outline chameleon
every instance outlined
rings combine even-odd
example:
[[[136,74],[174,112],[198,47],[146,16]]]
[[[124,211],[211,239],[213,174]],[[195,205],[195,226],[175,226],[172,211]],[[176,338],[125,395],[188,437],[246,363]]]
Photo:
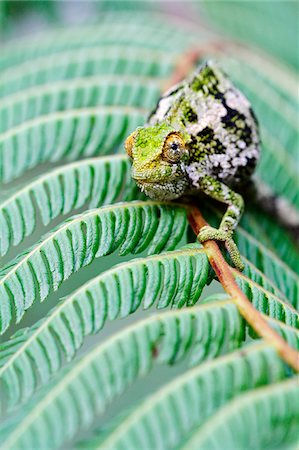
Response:
[[[258,123],[247,98],[233,84],[229,78],[218,65],[216,61],[208,60],[197,68],[190,76],[168,90],[159,100],[156,107],[149,117],[145,125],[136,129],[125,141],[125,148],[132,161],[132,177],[143,192],[152,199],[164,201],[177,199],[186,195],[195,195],[201,193],[228,206],[218,229],[210,226],[202,227],[197,239],[202,243],[210,239],[224,242],[234,265],[241,271],[244,267],[237,247],[233,240],[233,233],[239,222],[244,209],[244,201],[238,190],[250,180],[260,155],[260,140]]]

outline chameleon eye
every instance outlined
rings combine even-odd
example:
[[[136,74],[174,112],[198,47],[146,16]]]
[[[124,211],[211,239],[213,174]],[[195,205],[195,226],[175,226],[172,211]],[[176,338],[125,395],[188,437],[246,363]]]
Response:
[[[181,138],[181,137],[176,134],[173,134],[168,136],[165,142],[163,150],[163,154],[164,158],[170,162],[175,162],[179,161],[181,157],[186,151],[185,147],[184,142]]]
[[[128,137],[125,142],[125,149],[130,158],[133,158],[132,153],[134,142],[135,132],[128,136]]]

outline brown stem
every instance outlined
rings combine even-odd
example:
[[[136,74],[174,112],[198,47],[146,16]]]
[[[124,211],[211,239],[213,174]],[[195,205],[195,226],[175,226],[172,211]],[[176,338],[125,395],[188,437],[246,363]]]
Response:
[[[224,289],[229,294],[236,305],[240,313],[244,318],[259,335],[267,340],[270,344],[274,346],[281,358],[291,366],[295,371],[299,372],[299,353],[287,344],[287,343],[268,323],[264,318],[254,307],[236,283],[231,268],[225,260],[216,242],[211,240],[202,243],[205,249],[211,265]],[[197,207],[193,207],[189,210],[188,219],[191,226],[197,236],[202,227],[208,225],[202,216]]]

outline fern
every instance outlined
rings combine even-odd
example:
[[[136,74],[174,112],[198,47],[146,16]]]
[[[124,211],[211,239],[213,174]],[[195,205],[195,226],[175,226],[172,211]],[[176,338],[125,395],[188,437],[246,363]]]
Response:
[[[151,442],[152,448],[175,448],[182,442],[183,438],[189,431],[198,426],[211,415],[214,411],[232,398],[246,390],[253,389],[269,381],[274,382],[280,380],[283,375],[283,369],[277,365],[276,357],[270,349],[255,345],[221,358],[216,361],[209,362],[183,375],[147,399],[141,406],[136,408],[133,413],[127,416],[122,422],[101,444],[101,448],[116,449],[145,448],[146,442]],[[270,376],[272,380],[263,380],[260,375],[260,367],[264,364],[268,365],[273,364],[275,368]],[[176,415],[170,415],[166,413],[173,408],[179,413]],[[251,371],[253,358],[255,360],[254,369],[254,375]],[[154,433],[154,429],[159,431]]]
[[[256,309],[260,310],[271,317],[282,321],[292,326],[299,327],[298,314],[296,310],[289,304],[287,302],[285,303],[278,298],[272,294],[268,292],[259,285],[242,275],[236,272],[235,276],[238,284],[244,292],[248,298],[252,301]]]
[[[215,276],[208,259],[225,286],[206,244],[202,248],[186,226],[191,209],[187,204],[153,202],[145,199],[131,179],[129,159],[121,153],[124,140],[136,127],[143,124],[178,65],[185,69],[190,59],[182,60],[182,53],[197,48],[201,59],[215,56],[249,98],[261,124],[263,150],[257,177],[298,208],[297,125],[298,109],[293,97],[297,81],[291,69],[248,47],[227,42],[210,30],[197,25],[185,25],[167,13],[154,13],[155,6],[134,14],[106,2],[113,11],[101,14],[100,23],[49,31],[34,39],[20,39],[3,45],[0,56],[0,253],[2,257],[0,273],[0,329],[3,341],[0,346],[1,442],[4,448],[76,448],[84,436],[83,448],[194,448],[294,446],[299,420],[296,398],[298,391],[292,371],[274,351],[279,337],[268,343],[274,329],[288,345],[289,354],[299,348],[299,285],[297,273],[299,252],[292,238],[269,216],[247,203],[246,212],[235,236],[246,266],[242,274],[222,263],[239,297],[214,294],[202,302],[202,291],[218,289],[214,282],[207,288]],[[235,305],[244,293],[257,310],[266,330],[268,341],[250,342],[257,337],[255,324],[248,325]],[[149,387],[148,398],[142,392],[136,404],[130,399],[118,416],[109,421],[110,406],[120,406],[116,402],[124,392],[132,393],[138,380]],[[199,206],[209,224],[218,226],[222,213],[215,206],[202,201]],[[170,382],[151,381],[152,368],[167,364]],[[101,341],[116,319],[124,329]],[[151,308],[151,317],[127,326],[126,321],[134,320]],[[112,254],[103,264],[87,268],[96,258]],[[193,7],[195,22],[198,6],[189,4],[185,9],[186,16]],[[178,363],[181,376],[176,376],[170,367]],[[163,310],[163,314],[153,313],[154,308]],[[120,255],[127,255],[122,265]]]
[[[207,30],[199,30],[192,33],[186,33],[184,29],[169,24],[155,16],[150,23],[148,13],[138,16],[135,13],[133,23],[131,14],[118,13],[116,18],[114,13],[110,13],[101,18],[101,23],[99,24],[70,28],[60,29],[57,36],[57,30],[49,32],[37,37],[34,43],[31,38],[25,39],[21,42],[18,40],[7,44],[2,50],[0,57],[0,70],[19,64],[25,61],[34,60],[38,57],[59,53],[68,50],[81,48],[98,47],[100,42],[102,46],[113,45],[119,45],[145,49],[162,50],[175,54],[199,42],[207,40],[214,35]]]
[[[71,161],[80,158],[112,152],[120,146],[127,135],[145,120],[145,112],[138,108],[107,106],[102,107],[67,111],[52,114],[27,122],[0,135],[0,182],[8,183],[39,164],[47,162],[57,162],[63,159]]]
[[[89,159],[59,168],[41,177],[27,185],[0,205],[0,254],[4,256],[12,245],[16,246],[32,233],[36,227],[38,218],[35,209],[35,203],[43,224],[47,225],[60,215],[65,215],[76,210],[88,203],[88,208],[94,208],[120,200],[128,201],[139,197],[137,187],[131,182],[130,167],[127,158],[123,156],[118,156],[109,158]]]
[[[21,66],[13,67],[4,71],[0,78],[0,97],[2,97],[30,87],[66,79],[73,79],[79,77],[89,77],[95,75],[104,75],[111,74],[147,76],[164,78],[171,73],[174,63],[174,55],[162,51],[154,50],[137,50],[129,47],[117,45],[117,46],[94,47],[84,50],[80,49],[61,53],[59,56],[55,55],[41,57],[34,61],[34,65],[30,62],[26,62]]]
[[[151,318],[126,330],[92,351],[76,363],[72,371],[63,372],[61,379],[52,386],[48,387],[24,410],[23,414],[8,424],[9,436],[7,442],[5,436],[5,427],[2,441],[6,448],[41,447],[51,446],[55,448],[63,445],[65,439],[71,439],[79,431],[88,427],[96,414],[103,413],[111,401],[122,392],[125,386],[133,383],[136,377],[143,376],[149,371],[156,353],[158,353],[158,362],[174,362],[183,357],[196,342],[196,358],[193,352],[193,364],[213,353],[217,355],[221,348],[218,341],[223,342],[223,333],[227,334],[227,328],[222,328],[225,323],[217,313],[213,315],[213,307],[211,321],[205,318],[193,321],[199,327],[206,323],[204,330],[195,331],[192,326],[191,316],[197,313],[195,309],[164,315],[158,320]],[[204,377],[210,389],[204,389],[213,397],[213,389],[232,392],[231,384],[235,377],[234,373],[242,372],[242,376],[236,377],[236,387],[244,388],[246,380],[251,388],[263,383],[281,379],[284,374],[284,367],[273,349],[267,346],[258,344],[249,349],[223,358],[223,366],[220,359],[198,368],[195,372],[204,373]],[[230,326],[234,328],[229,332],[235,345],[239,345],[244,333],[239,323],[238,315],[234,314],[235,320]],[[213,329],[217,330],[217,335],[213,335],[213,340],[207,338],[207,333],[210,337]],[[269,368],[266,379],[262,376],[265,366]],[[204,314],[205,308],[199,308],[197,314]],[[245,377],[247,365],[253,366]],[[62,414],[62,405],[69,409]],[[200,344],[205,346],[198,354]],[[217,323],[214,329],[213,316]],[[190,403],[190,394],[186,398]],[[158,350],[153,350],[158,344]],[[48,423],[47,428],[42,425]],[[132,370],[127,370],[128,365]],[[177,386],[173,391],[178,391]],[[227,380],[223,373],[227,374]],[[209,398],[205,403],[209,404]],[[207,310],[211,307],[209,303]],[[219,381],[213,383],[214,379]]]
[[[288,444],[293,444],[295,448],[298,435],[299,397],[298,380],[293,378],[293,379],[277,383],[272,386],[263,387],[258,389],[252,394],[244,394],[222,409],[211,419],[204,425],[200,431],[195,433],[191,440],[187,442],[186,446],[181,448],[189,449],[198,448],[198,446],[203,449],[212,449],[231,448],[235,445],[239,449],[274,447],[280,446]],[[238,434],[235,433],[236,423],[238,427]],[[259,427],[262,422],[264,427]]]
[[[26,330],[22,330],[0,347],[0,380],[6,384],[8,402],[9,408],[19,402],[27,400],[32,394],[39,382],[35,369],[39,366],[39,376],[41,384],[46,384],[53,373],[57,372],[62,365],[62,350],[65,357],[69,362],[74,357],[88,334],[99,332],[107,320],[114,320],[118,317],[124,317],[133,313],[142,305],[145,310],[155,305],[160,309],[172,306],[180,308],[185,305],[191,306],[197,302],[208,279],[209,267],[207,258],[203,251],[192,247],[186,249],[125,263],[106,272],[91,280],[59,303],[45,318],[40,320],[35,326]],[[168,289],[171,282],[172,288]]]
[[[0,294],[1,298],[0,315],[0,333],[4,332],[11,322],[14,314],[16,322],[20,321],[25,311],[39,298],[42,302],[52,292],[57,290],[62,283],[81,268],[91,263],[94,258],[109,254],[119,248],[120,255],[124,255],[130,252],[138,253],[146,249],[151,253],[174,248],[181,238],[186,228],[186,216],[183,208],[164,205],[154,202],[136,202],[119,204],[89,211],[67,221],[30,250],[0,273]]]
[[[248,211],[242,216],[242,226],[251,235],[259,236],[259,241],[262,241],[264,244],[270,251],[278,256],[280,260],[285,262],[285,269],[291,268],[296,278],[297,271],[298,249],[292,236],[278,224],[274,222],[271,218],[262,211],[257,211],[256,208],[248,208]],[[288,287],[287,283],[284,284]]]
[[[155,103],[159,95],[158,83],[154,79],[146,78],[125,77],[121,78],[110,76],[83,78],[70,81],[62,81],[41,86],[37,88],[33,87],[2,99],[0,102],[0,132],[2,133],[13,127],[21,124],[26,121],[51,113],[72,109],[90,108],[103,105],[111,106],[116,105],[149,108]]]
[[[125,317],[133,313],[141,306],[146,310],[155,304],[158,309],[170,307],[180,308],[194,305],[199,299],[204,286],[210,281],[208,260],[203,250],[195,246],[188,246],[184,249],[165,253],[161,255],[127,262],[103,273],[85,284],[72,294],[65,298],[43,319],[27,330],[21,330],[6,343],[0,347],[0,380],[6,385],[8,409],[28,399],[39,384],[47,384],[53,373],[57,372],[62,364],[62,353],[69,362],[74,357],[88,335],[100,331],[107,320],[114,320],[119,317]],[[291,327],[299,328],[298,314],[288,304],[244,276],[237,276],[238,282],[258,310],[281,322],[273,321],[274,325],[282,322]],[[296,333],[294,330],[284,337],[295,349],[299,343],[291,337]],[[267,286],[267,280],[260,274],[259,283]],[[288,332],[288,327],[283,327],[282,331]],[[36,373],[37,366],[39,370],[39,378]]]

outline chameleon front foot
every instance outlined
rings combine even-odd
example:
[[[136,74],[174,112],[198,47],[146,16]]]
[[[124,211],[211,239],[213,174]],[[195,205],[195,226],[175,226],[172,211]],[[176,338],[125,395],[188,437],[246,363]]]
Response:
[[[198,235],[198,240],[202,243],[208,240],[217,240],[225,243],[226,248],[228,252],[233,263],[238,270],[243,271],[244,268],[239,251],[235,243],[232,238],[232,232],[230,232],[219,229],[214,228],[210,226],[203,227]]]

